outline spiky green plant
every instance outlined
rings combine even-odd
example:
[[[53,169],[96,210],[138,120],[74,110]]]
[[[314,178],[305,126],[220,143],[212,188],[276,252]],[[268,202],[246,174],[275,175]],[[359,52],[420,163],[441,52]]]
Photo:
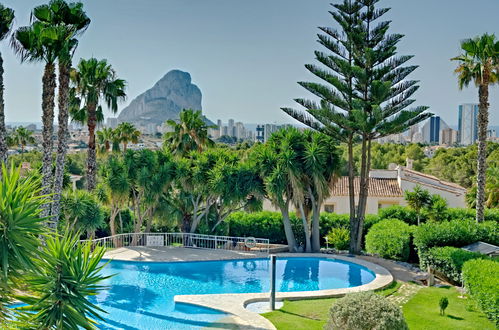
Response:
[[[24,314],[19,317],[29,328],[44,329],[95,329],[97,324],[96,320],[102,320],[100,314],[106,312],[88,300],[89,297],[95,295],[106,287],[100,283],[111,276],[103,276],[101,272],[106,264],[100,263],[106,250],[102,247],[94,247],[92,242],[79,243],[79,233],[72,233],[68,230],[65,235],[61,236],[54,234],[47,238],[42,250],[38,252],[36,263],[39,270],[27,278],[27,283],[32,293],[30,296],[22,295],[16,297],[28,305],[17,309]]]

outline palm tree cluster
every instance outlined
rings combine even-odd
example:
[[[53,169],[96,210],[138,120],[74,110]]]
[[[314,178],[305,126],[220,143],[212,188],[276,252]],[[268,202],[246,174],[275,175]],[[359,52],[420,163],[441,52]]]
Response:
[[[29,130],[22,126],[18,126],[12,133],[8,135],[6,140],[9,147],[20,147],[21,149],[21,154],[23,154],[26,146],[31,144],[35,144],[36,142],[35,138],[33,136],[33,132]]]
[[[123,152],[126,152],[129,143],[138,143],[141,135],[141,132],[135,128],[135,127],[132,123],[124,122],[118,125],[115,129],[109,128],[103,128],[96,132],[97,141],[98,147],[98,152],[102,154],[111,151],[120,151],[120,144],[122,144]]]
[[[371,163],[371,147],[373,140],[386,136],[403,132],[411,126],[428,118],[431,114],[426,112],[427,107],[421,106],[411,107],[415,100],[411,98],[418,88],[417,81],[405,79],[418,67],[412,65],[404,66],[413,56],[397,56],[397,45],[403,36],[399,34],[389,34],[390,22],[381,20],[390,8],[377,8],[378,0],[345,0],[338,4],[333,4],[332,18],[340,28],[322,27],[317,40],[327,51],[316,51],[315,56],[320,65],[306,65],[307,69],[323,82],[299,82],[301,86],[319,98],[319,102],[302,99],[295,99],[305,110],[282,108],[286,113],[310,127],[346,144],[348,152],[348,172],[350,215],[350,253],[360,253],[364,220],[366,211]],[[355,144],[361,144],[361,151],[359,176],[360,186],[358,201],[356,201],[354,190],[355,169],[356,167],[353,150]]]
[[[489,86],[499,83],[499,42],[494,35],[486,34],[472,39],[464,40],[461,44],[462,54],[452,59],[452,60],[460,62],[455,71],[458,75],[459,89],[469,86],[472,81],[478,88],[479,97],[478,128],[478,146],[477,169],[476,200],[476,221],[480,222],[484,221],[484,208],[486,205],[486,180],[487,168],[486,159],[487,155],[486,148],[488,121],[489,95]]]

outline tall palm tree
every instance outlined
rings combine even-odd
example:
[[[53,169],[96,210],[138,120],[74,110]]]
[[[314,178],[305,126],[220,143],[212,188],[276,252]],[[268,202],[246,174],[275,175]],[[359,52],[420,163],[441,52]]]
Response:
[[[0,165],[6,162],[7,158],[7,150],[8,148],[6,140],[5,114],[4,109],[4,98],[3,91],[4,93],[3,74],[3,58],[0,52]],[[12,27],[14,18],[14,12],[12,9],[5,7],[0,3],[0,41],[5,39],[9,33]]]
[[[71,80],[75,88],[76,96],[80,101],[82,106],[72,110],[73,120],[87,124],[89,137],[88,144],[87,171],[87,189],[90,191],[96,187],[96,147],[95,130],[98,122],[103,122],[103,110],[100,102],[104,100],[108,108],[115,114],[118,109],[118,102],[126,98],[125,88],[126,82],[122,79],[117,78],[115,71],[105,59],[101,60],[95,58],[91,58],[87,60],[81,59],[77,68],[71,71]]]
[[[53,201],[51,208],[52,222],[57,223],[60,211],[60,200],[63,187],[64,170],[69,132],[68,125],[69,101],[69,73],[71,68],[72,56],[78,44],[77,36],[84,32],[90,23],[90,20],[83,9],[83,4],[79,2],[69,4],[62,0],[51,0],[49,4],[40,5],[34,8],[32,16],[38,21],[48,26],[55,26],[60,27],[69,31],[67,37],[62,44],[58,56],[58,77],[59,81],[58,92],[58,141],[56,157],[56,164],[53,188]]]
[[[117,140],[116,135],[117,135],[115,131],[111,128],[102,128],[102,129],[96,132],[97,136],[97,142],[99,145],[99,151],[107,153],[111,150],[112,143],[116,140]]]
[[[43,137],[42,182],[42,194],[47,195],[51,193],[53,173],[52,164],[53,130],[56,80],[55,67],[55,63],[60,54],[66,47],[73,34],[67,26],[47,24],[34,19],[33,23],[29,26],[21,27],[16,30],[13,36],[11,43],[15,51],[20,57],[22,62],[45,62],[44,73],[42,79],[42,116],[43,128],[42,133]],[[42,216],[47,217],[50,213],[50,203],[43,206]]]
[[[214,142],[208,136],[208,127],[205,123],[202,116],[201,111],[195,111],[191,109],[184,109],[180,114],[180,119],[178,122],[174,120],[169,120],[165,123],[170,127],[171,131],[164,135],[164,141],[166,146],[170,149],[173,154],[180,155],[184,155],[194,150],[202,151],[203,150],[214,145]]]
[[[477,188],[476,211],[476,221],[481,223],[484,219],[485,189],[486,183],[486,142],[488,122],[489,92],[489,86],[499,82],[499,41],[497,41],[495,35],[483,34],[485,35],[462,41],[461,46],[463,54],[451,59],[460,62],[455,71],[458,75],[459,88],[461,89],[468,86],[473,81],[478,88],[479,98],[478,127],[478,146],[477,169]]]
[[[141,134],[141,132],[135,128],[135,127],[132,123],[125,122],[121,123],[120,123],[116,129],[116,132],[118,140],[123,144],[123,152],[126,152],[127,148],[127,145],[129,142],[134,143],[138,143],[138,140]]]
[[[35,138],[31,135],[33,135],[33,132],[29,130],[22,126],[19,126],[14,132],[12,138],[14,143],[19,146],[21,147],[21,154],[23,154],[25,149],[26,145],[35,143]]]

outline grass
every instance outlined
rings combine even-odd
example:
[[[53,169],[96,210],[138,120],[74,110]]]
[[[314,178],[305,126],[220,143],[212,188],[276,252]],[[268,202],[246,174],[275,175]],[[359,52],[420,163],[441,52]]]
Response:
[[[410,329],[428,329],[433,328],[441,330],[462,329],[495,329],[495,327],[469,298],[459,298],[460,294],[454,287],[444,287],[440,288],[432,287],[421,289],[408,303],[403,306],[403,312]],[[449,303],[444,316],[439,315],[439,300],[443,297],[448,297]]]
[[[284,301],[284,305],[281,309],[271,312],[263,314],[262,315],[271,321],[279,329],[291,329],[295,330],[302,329],[318,330],[323,328],[328,319],[330,307],[337,298],[327,298],[325,299],[318,299],[291,301]],[[401,283],[395,281],[384,289],[376,292],[383,296],[388,296],[396,292],[401,285]]]
[[[496,329],[493,325],[470,299],[458,298],[459,293],[454,287],[440,288],[422,288],[402,309],[410,329],[436,329],[440,330],[463,329]],[[338,298],[318,299],[292,301],[284,301],[284,306],[279,310],[262,314],[275,325],[278,330],[322,329],[328,319],[330,307]],[[395,283],[377,293],[383,296],[394,295],[402,283]],[[445,296],[449,301],[445,316],[439,316],[439,299]]]

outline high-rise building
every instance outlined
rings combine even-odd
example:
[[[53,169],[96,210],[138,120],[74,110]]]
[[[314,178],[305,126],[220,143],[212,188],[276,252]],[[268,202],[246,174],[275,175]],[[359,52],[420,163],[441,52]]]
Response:
[[[228,128],[227,135],[233,137],[235,135],[234,132],[234,119],[229,119],[228,124]]]
[[[440,131],[440,144],[443,145],[451,146],[457,143],[458,143],[458,132],[455,130],[451,128],[445,128]]]
[[[478,137],[478,127],[477,122],[478,108],[478,104],[463,104],[459,105],[458,120],[458,140],[461,145],[469,145],[474,144]]]
[[[235,136],[237,140],[244,139],[245,137],[245,128],[243,123],[242,122],[238,122],[236,123],[235,124],[235,129],[234,127],[235,132],[234,136]]]
[[[422,129],[423,141],[427,143],[434,144],[440,144],[440,133],[442,129],[447,129],[448,125],[438,116],[431,116],[426,122],[423,126]]]
[[[265,130],[264,125],[257,125],[256,130],[256,141],[261,143],[265,142],[264,137],[264,132]]]

